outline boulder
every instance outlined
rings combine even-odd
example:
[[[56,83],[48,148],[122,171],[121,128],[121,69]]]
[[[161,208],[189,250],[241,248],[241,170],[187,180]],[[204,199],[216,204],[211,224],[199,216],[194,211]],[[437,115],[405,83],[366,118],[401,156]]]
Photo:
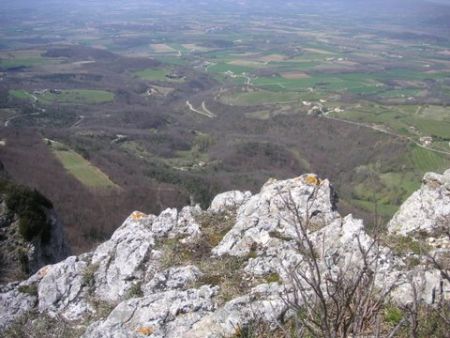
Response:
[[[250,191],[240,192],[242,191],[231,191],[219,194],[215,197],[211,203],[211,205],[208,210],[214,213],[220,213],[228,211],[236,211],[239,207],[250,199],[252,195]]]
[[[388,224],[388,229],[390,233],[404,236],[425,233],[429,235],[434,235],[439,232],[441,227],[450,222],[450,170],[447,170],[443,175],[432,173],[426,173],[422,181],[422,185],[420,189],[412,194],[402,205],[399,210]]]

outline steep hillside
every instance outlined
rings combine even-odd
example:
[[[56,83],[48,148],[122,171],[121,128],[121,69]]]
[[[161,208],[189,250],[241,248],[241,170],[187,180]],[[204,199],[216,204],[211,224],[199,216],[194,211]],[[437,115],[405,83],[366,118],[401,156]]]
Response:
[[[449,227],[450,170],[443,175],[426,174],[421,190],[412,195],[390,223],[387,232],[380,229],[368,234],[362,221],[349,216],[342,217],[336,210],[336,195],[329,181],[310,174],[283,181],[269,180],[258,193],[233,191],[217,195],[207,211],[192,205],[179,210],[169,208],[157,216],[134,211],[110,239],[92,251],[43,268],[25,282],[6,284],[0,288],[0,326],[8,338],[24,335],[53,337],[270,337],[301,336],[306,333],[322,336],[334,330],[340,337],[365,334],[397,332],[397,336],[406,336],[415,330],[423,336],[441,337],[445,334],[450,286],[442,265],[449,253],[450,242],[441,226]]]
[[[0,173],[0,282],[5,282],[27,278],[43,266],[59,262],[69,255],[69,249],[65,241],[62,225],[54,212],[52,203],[37,191],[16,184],[10,180],[3,169]]]

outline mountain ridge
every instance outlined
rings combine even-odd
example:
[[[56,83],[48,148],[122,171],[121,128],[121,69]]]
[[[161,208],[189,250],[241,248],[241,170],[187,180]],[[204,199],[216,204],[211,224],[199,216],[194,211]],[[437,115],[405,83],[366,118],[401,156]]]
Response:
[[[349,275],[368,269],[372,271],[374,287],[382,294],[389,294],[390,303],[400,306],[419,300],[425,304],[434,305],[441,299],[450,299],[450,285],[443,278],[440,270],[424,261],[424,257],[417,255],[411,242],[406,254],[388,246],[386,241],[375,242],[365,228],[363,222],[350,215],[343,217],[335,209],[336,195],[330,182],[312,173],[281,181],[270,179],[255,196],[248,192],[232,191],[217,195],[207,211],[197,206],[187,206],[180,210],[168,209],[157,216],[134,211],[109,239],[91,252],[69,258],[57,264],[44,267],[26,281],[7,284],[0,287],[0,329],[17,334],[18,327],[36,330],[36,323],[41,323],[49,336],[58,336],[55,330],[63,328],[66,336],[101,337],[240,337],[243,329],[258,323],[276,331],[279,325],[295,318],[295,313],[289,305],[298,290],[291,277],[293,271],[308,271],[308,255],[300,250],[302,226],[307,225],[307,241],[313,244],[319,273],[335,275],[343,271]],[[414,212],[428,219],[426,230],[430,252],[446,253],[450,251],[450,243],[439,230],[439,219],[450,216],[450,210],[446,207],[450,194],[450,170],[441,175],[426,173],[421,189],[409,198],[388,225],[388,231],[397,239],[404,234],[425,234],[409,224],[418,221]]]

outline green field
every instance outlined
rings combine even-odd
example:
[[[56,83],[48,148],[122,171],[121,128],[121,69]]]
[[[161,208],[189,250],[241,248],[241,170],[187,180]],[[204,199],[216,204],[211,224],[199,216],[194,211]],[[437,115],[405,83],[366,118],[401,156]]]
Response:
[[[42,64],[45,63],[45,60],[41,58],[37,57],[38,58],[26,58],[8,59],[4,59],[0,60],[0,67],[6,69],[6,70],[18,67],[29,67]]]
[[[249,73],[253,72],[255,70],[254,67],[243,66],[224,63],[219,63],[208,67],[208,71],[215,73],[224,73],[230,71],[236,74]]]
[[[76,89],[72,90],[62,90],[59,94],[47,92],[41,95],[37,95],[39,101],[46,103],[73,103],[96,104],[110,102],[114,100],[114,94],[110,92],[102,90],[80,89]]]
[[[281,88],[282,90],[295,91],[304,90],[308,88],[318,88],[321,90],[329,92],[344,92],[365,93],[369,93],[377,90],[376,83],[368,78],[366,73],[352,73],[350,74],[339,74],[335,75],[323,74],[315,74],[308,78],[294,79],[287,79],[280,76],[264,77],[259,77],[253,81],[254,85],[263,88],[271,90],[276,90]],[[299,69],[290,69],[294,71]]]
[[[46,140],[56,157],[61,163],[67,171],[71,174],[84,185],[89,188],[118,188],[118,186],[110,180],[108,176],[80,155],[59,142]]]
[[[371,123],[382,124],[399,134],[412,137],[418,140],[418,135],[410,130],[413,126],[420,136],[431,136],[445,140],[450,140],[450,116],[447,108],[433,106],[425,107],[413,104],[409,105],[396,105],[388,106],[361,101],[359,104],[355,104],[347,107],[346,111],[334,115],[341,118],[367,123]]]
[[[93,104],[98,104],[103,103],[110,102],[114,100],[114,94],[110,92],[102,90],[80,89],[74,89],[72,90],[62,90],[57,93],[53,92],[47,91],[41,94],[32,94],[24,90],[13,90],[9,91],[9,95],[13,97],[18,99],[27,100],[36,98],[36,100],[45,104],[58,103]]]
[[[17,99],[24,100],[32,99],[32,98],[31,94],[24,90],[10,90],[9,93],[10,96]]]
[[[399,98],[410,97],[414,97],[419,96],[421,91],[420,89],[412,88],[405,88],[401,89],[385,90],[378,95],[384,98],[396,98],[401,97]]]
[[[264,104],[284,103],[293,102],[297,101],[299,98],[299,94],[294,92],[273,92],[262,90],[250,92],[241,92],[233,94],[228,94],[221,96],[220,101],[226,104],[231,105],[248,106]]]
[[[370,166],[368,167],[373,177],[365,180],[353,187],[351,203],[369,212],[373,212],[376,203],[379,212],[381,216],[388,218],[392,217],[397,210],[399,205],[420,187],[420,181],[424,174],[430,171],[441,172],[450,167],[450,156],[439,154],[412,144],[407,154],[403,157],[399,159],[400,163],[404,163],[401,170],[393,168],[391,171],[379,173]]]
[[[411,162],[412,167],[418,169],[422,173],[429,171],[436,171],[438,172],[450,168],[450,156],[443,155],[421,148],[417,146],[413,146],[412,150],[408,157]]]

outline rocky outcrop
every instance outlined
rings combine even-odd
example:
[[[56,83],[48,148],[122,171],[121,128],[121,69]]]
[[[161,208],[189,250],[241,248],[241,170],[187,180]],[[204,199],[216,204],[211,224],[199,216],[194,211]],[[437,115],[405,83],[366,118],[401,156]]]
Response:
[[[442,226],[448,225],[450,221],[450,170],[447,170],[443,175],[432,173],[427,173],[423,179],[421,188],[410,196],[400,208],[388,225],[389,232],[405,236],[407,235],[423,233],[433,235],[442,230]]]
[[[235,211],[243,204],[249,200],[252,195],[250,191],[243,192],[239,191],[231,191],[219,194],[212,200],[209,211],[217,213],[229,211]]]
[[[140,337],[143,335],[151,335],[154,337],[183,337],[188,329],[215,308],[213,297],[216,292],[214,288],[206,285],[197,289],[179,290],[172,290],[155,293],[145,297],[130,299],[119,304],[111,313],[105,321],[101,321],[93,324],[88,328],[84,337]]]
[[[429,303],[436,301],[437,294],[447,287],[436,269],[421,264],[411,267],[389,247],[376,242],[365,230],[363,223],[349,215],[341,218],[335,207],[336,197],[329,180],[320,180],[316,175],[305,175],[285,181],[271,180],[264,185],[259,193],[252,196],[249,192],[229,192],[217,196],[208,210],[204,211],[197,207],[186,207],[181,210],[167,209],[157,216],[134,212],[113,235],[110,239],[92,252],[76,257],[70,257],[58,264],[46,266],[24,282],[6,285],[0,289],[0,329],[4,330],[16,320],[31,311],[54,318],[60,318],[78,328],[84,327],[84,337],[235,337],[242,328],[256,322],[266,322],[269,328],[293,315],[285,300],[296,295],[289,273],[297,269],[306,269],[304,252],[299,251],[298,224],[306,225],[309,237],[317,253],[319,269],[329,274],[344,271],[349,274],[362,269],[364,260],[371,261],[367,266],[375,275],[375,286],[381,290],[392,290],[391,301],[404,304],[412,300],[412,283],[422,286],[416,289],[422,299]],[[438,219],[445,209],[445,186],[444,177],[427,174],[423,192],[414,194],[391,222],[390,228],[395,228],[400,222],[409,228],[419,229],[415,218],[430,216]],[[408,203],[417,205],[419,198],[429,210],[415,210],[413,220],[408,219]],[[429,177],[439,177],[441,185],[430,185]],[[219,240],[212,234],[216,225],[222,234]],[[232,220],[231,227],[226,227],[223,222]],[[441,209],[432,211],[433,206]]]
[[[286,239],[296,239],[295,225],[297,221],[295,211],[301,211],[301,217],[304,222],[307,217],[312,226],[320,228],[330,223],[340,215],[335,211],[335,200],[334,193],[328,180],[321,180],[313,174],[284,181],[271,180],[264,185],[260,193],[252,197],[238,209],[236,225],[226,235],[220,244],[213,250],[213,254],[220,255],[226,254],[238,256],[247,256],[251,250],[255,250],[259,253],[273,246],[272,243],[277,234]]]

